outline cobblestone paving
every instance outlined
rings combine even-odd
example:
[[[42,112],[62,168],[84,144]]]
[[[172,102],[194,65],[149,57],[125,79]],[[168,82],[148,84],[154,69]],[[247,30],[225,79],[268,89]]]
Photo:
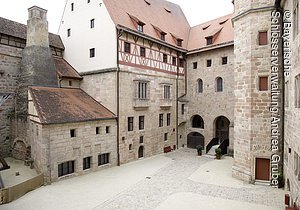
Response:
[[[271,206],[275,206],[284,209],[283,202],[283,191],[264,186],[251,185],[251,187],[247,186],[247,188],[235,188],[212,185],[194,182],[187,178],[203,164],[214,160],[204,157],[197,157],[195,154],[195,150],[181,149],[175,152],[167,154],[166,156],[172,158],[173,162],[161,169],[150,177],[147,177],[127,190],[96,207],[95,210],[115,210],[119,209],[142,210],[147,210],[154,209],[157,207],[170,196],[175,193],[182,192],[189,192],[209,196],[239,201],[241,201]]]

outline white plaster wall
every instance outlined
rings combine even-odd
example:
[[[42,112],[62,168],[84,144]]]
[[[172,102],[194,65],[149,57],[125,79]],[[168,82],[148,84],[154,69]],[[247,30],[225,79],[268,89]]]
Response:
[[[59,33],[66,49],[65,48],[64,58],[79,72],[84,72],[116,67],[117,59],[117,50],[116,31],[115,26],[102,0],[93,0],[87,3],[87,1],[77,0],[67,0],[67,1],[61,24],[59,29]],[[95,57],[90,59],[89,50],[90,48],[95,48]],[[95,27],[90,29],[90,20],[95,18]],[[71,36],[67,38],[67,31],[70,27],[71,31]],[[74,3],[74,11],[71,11],[71,3]]]

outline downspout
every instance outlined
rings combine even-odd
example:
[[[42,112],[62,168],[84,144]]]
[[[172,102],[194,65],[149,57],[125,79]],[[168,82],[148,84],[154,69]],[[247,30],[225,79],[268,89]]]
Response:
[[[120,98],[119,100],[120,92],[120,86],[119,88],[120,82],[120,73],[119,56],[119,39],[122,35],[123,34],[123,30],[116,29],[117,31],[117,99],[116,97],[117,101],[117,165],[120,166]]]
[[[177,65],[176,80],[176,145],[177,149],[179,148],[178,145],[179,144],[178,135],[179,134],[178,129],[179,125],[178,127],[178,105],[179,101],[178,98],[179,100],[178,95],[178,85],[179,81],[178,83],[179,75],[179,51],[177,51]]]

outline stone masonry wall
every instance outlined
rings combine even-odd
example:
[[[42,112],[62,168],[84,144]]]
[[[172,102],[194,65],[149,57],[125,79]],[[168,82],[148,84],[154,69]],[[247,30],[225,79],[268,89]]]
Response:
[[[223,116],[227,118],[231,123],[229,133],[230,141],[230,145],[229,149],[233,150],[233,144],[234,140],[233,135],[233,123],[234,117],[233,113],[234,107],[234,69],[233,65],[234,63],[233,46],[222,48],[189,55],[187,60],[188,72],[187,82],[188,84],[188,111],[186,129],[187,129],[186,134],[193,132],[201,133],[205,139],[204,145],[207,145],[215,137],[215,121],[218,117]],[[203,118],[204,124],[204,129],[196,128],[192,128],[192,117],[195,115],[199,115]],[[223,80],[223,92],[216,92],[216,78],[220,76]],[[198,94],[198,80],[202,78],[203,84],[203,92]],[[222,66],[222,57],[227,57],[228,63]],[[208,58],[212,60],[212,66],[208,67],[206,66]],[[197,69],[193,69],[193,63],[197,61]]]
[[[15,93],[17,86],[17,82],[20,65],[21,58],[22,54],[22,49],[0,44],[0,93]],[[12,140],[14,139],[14,135],[12,135],[11,125],[11,121],[13,116],[14,108],[14,94],[0,107],[0,151],[1,155],[5,157],[9,156],[9,151],[12,144]]]
[[[116,123],[116,120],[101,120],[101,121],[77,123],[73,123],[54,125],[42,125],[32,122],[30,125],[30,135],[32,142],[32,155],[35,167],[37,168],[38,172],[43,172],[45,176],[45,182],[49,183],[69,177],[85,174],[94,171],[117,165]],[[72,161],[75,160],[75,173],[61,177],[58,177],[58,164],[68,161]],[[109,164],[98,166],[98,154],[110,153],[109,158]],[[91,164],[91,168],[83,171],[83,158],[87,157],[92,156]],[[75,129],[76,137],[70,138],[70,129]],[[96,135],[96,127],[100,127],[100,133]],[[109,126],[109,133],[106,133],[106,126]]]

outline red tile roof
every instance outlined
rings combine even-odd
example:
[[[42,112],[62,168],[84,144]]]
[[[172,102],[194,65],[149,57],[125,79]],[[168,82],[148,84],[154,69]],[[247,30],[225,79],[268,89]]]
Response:
[[[42,124],[53,124],[70,123],[77,122],[92,121],[106,119],[112,119],[117,117],[114,114],[102,105],[96,101],[90,96],[86,93],[80,89],[55,88],[45,87],[30,87],[29,90],[31,94],[33,101]]]
[[[55,67],[56,65],[56,71],[59,77],[64,78],[78,79],[82,79],[82,78],[79,74],[67,61],[62,58],[54,57]]]
[[[233,18],[233,14],[230,14],[204,23],[191,28],[188,45],[187,48],[189,51],[207,47],[206,38],[212,36],[213,36],[213,44],[208,46],[210,47],[229,42],[233,42],[234,38],[233,33],[233,27],[231,19]]]
[[[179,6],[173,3],[163,0],[104,0],[103,2],[107,8],[110,15],[116,26],[119,25],[126,27],[133,30],[137,31],[137,23],[145,24],[143,27],[143,33],[153,38],[160,40],[159,34],[155,28],[159,28],[163,32],[167,33],[165,40],[170,45],[177,46],[177,42],[174,36],[175,36],[183,40],[182,47],[186,49],[189,33],[190,27],[188,22],[183,12]]]

